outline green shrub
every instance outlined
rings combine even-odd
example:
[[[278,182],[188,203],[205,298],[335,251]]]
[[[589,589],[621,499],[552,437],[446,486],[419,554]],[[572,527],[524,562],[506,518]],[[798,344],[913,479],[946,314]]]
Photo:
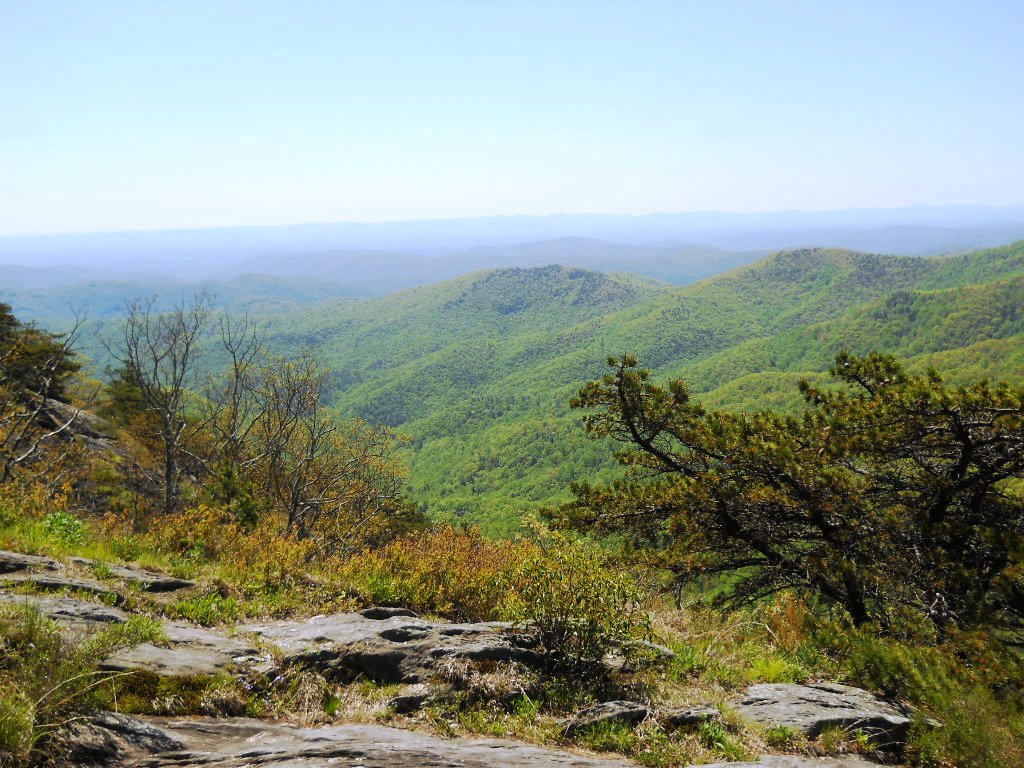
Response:
[[[1014,768],[1024,764],[1024,716],[1020,700],[996,693],[1001,689],[1011,691],[1018,689],[1024,665],[1019,651],[979,635],[962,635],[949,642],[938,644],[912,644],[882,637],[868,629],[858,630],[825,624],[818,632],[819,640],[840,656],[852,682],[907,702],[923,711],[912,732],[908,747],[908,758],[912,765],[927,766],[954,765],[975,768]],[[929,726],[923,715],[932,716],[943,725],[937,729]]]
[[[178,600],[170,605],[167,610],[168,614],[174,617],[179,617],[204,626],[210,626],[235,620],[239,614],[238,602],[232,597],[225,597],[217,592]]]
[[[609,650],[626,640],[650,638],[651,633],[650,618],[644,606],[644,596],[636,583],[626,574],[612,567],[599,547],[550,530],[534,520],[531,530],[536,547],[516,566],[512,582],[516,587],[508,593],[503,608],[505,619],[530,624],[536,631],[542,646],[556,666],[582,667],[598,662]]]
[[[79,546],[84,543],[85,535],[84,522],[77,517],[67,512],[59,511],[46,514],[40,522],[43,529],[48,535],[66,546]]]

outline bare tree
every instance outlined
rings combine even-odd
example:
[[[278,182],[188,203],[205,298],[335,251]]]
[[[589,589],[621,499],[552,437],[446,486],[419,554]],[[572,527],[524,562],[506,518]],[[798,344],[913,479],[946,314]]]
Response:
[[[387,512],[399,508],[402,474],[391,454],[393,435],[386,428],[372,428],[359,422],[341,422],[322,401],[326,373],[308,353],[293,361],[277,360],[264,367],[255,391],[260,414],[254,435],[263,488],[283,517],[289,534],[316,540],[321,549],[353,549],[359,542],[373,538],[377,528],[387,522]]]
[[[232,512],[243,524],[254,525],[267,505],[253,493],[252,471],[260,457],[254,453],[251,435],[262,417],[260,402],[255,396],[254,385],[258,361],[262,353],[256,328],[247,316],[236,320],[223,314],[219,320],[221,346],[228,359],[227,369],[221,376],[211,379],[205,391],[203,423],[207,425],[206,441],[197,457],[209,474],[207,489],[213,498]]]
[[[243,469],[254,461],[247,448],[248,438],[261,416],[260,403],[254,396],[254,381],[258,359],[262,352],[256,327],[247,316],[236,320],[224,314],[219,320],[220,340],[229,360],[227,374],[218,379],[216,384],[208,387],[206,393],[206,419],[216,443],[213,449],[213,456],[217,461],[226,462]]]
[[[170,311],[161,312],[156,309],[154,300],[129,302],[124,324],[122,344],[113,353],[138,386],[146,408],[153,414],[157,440],[162,448],[164,496],[163,509],[165,515],[173,512],[178,498],[183,450],[183,438],[188,427],[186,412],[190,392],[194,390],[201,332],[209,316],[211,297],[203,291],[188,301],[176,304]]]

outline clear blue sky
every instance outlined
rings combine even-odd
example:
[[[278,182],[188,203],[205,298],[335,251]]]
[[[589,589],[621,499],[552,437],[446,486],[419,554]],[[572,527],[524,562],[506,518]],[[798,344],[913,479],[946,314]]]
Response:
[[[631,213],[698,210],[750,211],[970,203],[1024,203],[1024,2],[864,0],[612,2],[598,0],[416,1],[218,0],[0,0],[0,234],[576,212]]]

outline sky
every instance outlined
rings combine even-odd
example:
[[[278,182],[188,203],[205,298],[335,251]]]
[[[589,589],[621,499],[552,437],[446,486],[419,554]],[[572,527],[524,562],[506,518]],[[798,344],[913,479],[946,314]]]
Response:
[[[0,0],[0,235],[347,221],[401,220],[523,214],[810,210],[916,205],[1024,203],[1024,6],[1019,0],[748,1],[456,0],[177,0],[170,2],[95,0]]]

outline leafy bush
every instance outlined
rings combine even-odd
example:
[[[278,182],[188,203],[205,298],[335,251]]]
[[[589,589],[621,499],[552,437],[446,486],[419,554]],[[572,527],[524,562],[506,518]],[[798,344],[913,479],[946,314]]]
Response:
[[[636,583],[626,574],[610,565],[603,550],[596,546],[550,530],[534,521],[531,525],[534,546],[516,566],[512,580],[515,588],[509,591],[503,606],[505,619],[530,623],[537,631],[541,643],[556,665],[582,666],[600,660],[606,652],[623,640],[648,638],[651,632],[649,615],[644,607],[644,597]]]
[[[70,513],[62,511],[47,513],[41,520],[41,526],[46,533],[67,546],[78,546],[84,543],[85,530],[83,521]]]
[[[496,542],[485,539],[477,528],[462,530],[448,526],[403,538],[380,549],[355,556],[342,564],[339,579],[371,603],[399,605],[457,620],[505,620],[523,623],[535,628],[553,662],[574,664],[597,660],[617,641],[647,637],[651,631],[640,588],[626,575],[611,566],[601,549],[532,523],[530,538]]]

